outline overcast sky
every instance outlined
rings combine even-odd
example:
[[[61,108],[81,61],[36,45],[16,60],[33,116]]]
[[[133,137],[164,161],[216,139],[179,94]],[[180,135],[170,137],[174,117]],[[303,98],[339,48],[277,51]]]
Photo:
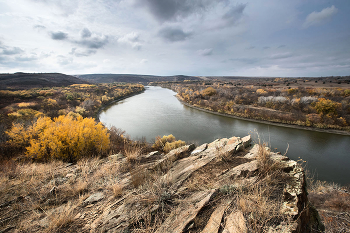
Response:
[[[167,75],[183,74],[201,76],[209,75],[256,76],[312,76],[350,75],[350,0],[247,0],[243,1],[223,0],[0,0],[0,73],[15,72],[59,72],[69,74],[104,73],[121,73]]]

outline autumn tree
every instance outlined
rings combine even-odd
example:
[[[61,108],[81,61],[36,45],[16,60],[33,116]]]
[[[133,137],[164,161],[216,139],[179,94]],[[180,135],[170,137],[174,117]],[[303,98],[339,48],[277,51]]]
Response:
[[[323,98],[319,98],[319,99],[315,106],[316,111],[320,114],[326,115],[328,114],[336,116],[338,111],[341,107],[341,103],[336,102],[328,99]]]
[[[21,145],[28,145],[26,148],[26,156],[34,160],[44,160],[57,159],[70,162],[74,162],[83,157],[100,155],[107,152],[110,143],[109,139],[109,135],[106,128],[100,123],[96,123],[93,118],[84,118],[80,116],[66,115],[68,116],[60,116],[52,120],[48,117],[41,117],[32,125],[25,127],[20,124],[14,124],[8,135],[11,139],[13,143],[17,143]]]
[[[204,96],[210,96],[215,95],[217,91],[212,87],[209,87],[201,91],[201,94]]]

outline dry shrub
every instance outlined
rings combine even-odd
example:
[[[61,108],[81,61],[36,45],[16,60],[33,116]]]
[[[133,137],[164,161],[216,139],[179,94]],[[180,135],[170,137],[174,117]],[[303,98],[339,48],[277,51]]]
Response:
[[[128,162],[131,163],[135,163],[139,157],[142,153],[142,147],[138,144],[131,144],[127,145],[124,151],[124,153],[126,157]]]
[[[141,169],[139,170],[133,170],[131,173],[131,182],[135,188],[137,188],[141,185],[145,184],[150,175],[148,171],[145,169]]]
[[[110,143],[110,153],[118,153],[119,151],[123,151],[124,149],[125,140],[129,140],[128,139],[125,135],[125,131],[122,130],[113,126],[109,129],[109,131],[110,137],[109,135]]]
[[[10,159],[10,160],[1,161],[0,164],[0,172],[1,176],[7,177],[8,179],[12,179],[16,177],[17,176],[19,171],[18,171],[16,162],[15,161]]]
[[[334,233],[339,232],[349,232],[348,229],[350,229],[350,189],[339,185],[334,183],[329,183],[324,181],[314,180],[310,173],[307,173],[308,189],[309,193],[308,197],[311,204],[317,209],[322,220],[325,226],[326,232]]]
[[[250,186],[245,186],[238,188],[237,193],[236,205],[239,210],[241,210],[248,222],[249,232],[266,232],[270,226],[274,226],[279,224],[284,221],[288,221],[284,215],[280,211],[282,206],[283,200],[283,195],[275,196],[276,192],[280,188],[278,184],[276,185],[271,185],[270,182],[266,181],[266,176],[265,178]]]
[[[172,150],[180,147],[185,145],[187,144],[183,141],[179,140],[176,141],[176,138],[171,134],[166,136],[164,135],[163,137],[157,136],[155,142],[152,146],[152,147],[154,150],[163,151],[166,153],[167,153]]]
[[[267,179],[275,178],[277,174],[277,176],[283,176],[283,174],[281,171],[283,165],[280,160],[275,160],[271,159],[271,153],[270,148],[266,147],[266,143],[259,143],[258,154],[257,158],[258,164],[259,173],[260,177],[264,177],[270,175]],[[288,149],[287,147],[287,150],[284,155],[287,153]]]
[[[123,192],[123,186],[118,183],[114,184],[112,187],[113,195],[116,197],[122,196]]]
[[[88,183],[85,181],[80,180],[76,182],[73,186],[73,194],[74,196],[78,195],[82,195],[84,193],[88,191]]]

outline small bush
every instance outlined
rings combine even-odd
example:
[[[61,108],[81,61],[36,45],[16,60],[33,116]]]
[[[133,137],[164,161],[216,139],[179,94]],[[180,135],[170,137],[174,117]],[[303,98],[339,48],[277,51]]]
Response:
[[[161,137],[160,136],[156,137],[156,141],[155,142],[152,146],[152,148],[159,151],[163,151],[166,153],[167,153],[172,150],[185,145],[187,144],[185,142],[180,140],[176,141],[176,139],[171,133],[170,135]]]

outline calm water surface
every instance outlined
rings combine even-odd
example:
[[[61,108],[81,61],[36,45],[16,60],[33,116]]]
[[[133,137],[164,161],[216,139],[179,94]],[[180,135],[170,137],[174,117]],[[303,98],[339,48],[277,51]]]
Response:
[[[146,92],[129,98],[117,103],[105,110],[100,115],[100,121],[109,127],[113,126],[125,130],[130,137],[134,139],[140,139],[145,137],[147,141],[154,142],[155,137],[172,134],[178,139],[196,143],[198,145],[212,141],[218,138],[237,136],[243,137],[249,134],[255,135],[258,132],[262,140],[270,144],[271,148],[275,148],[283,154],[289,145],[287,156],[297,161],[300,158],[307,161],[307,169],[314,173],[316,179],[339,183],[345,185],[350,183],[350,136],[346,136],[273,126],[225,117],[212,114],[187,107],[180,103],[174,96],[176,93],[168,89],[157,87],[146,87]]]

